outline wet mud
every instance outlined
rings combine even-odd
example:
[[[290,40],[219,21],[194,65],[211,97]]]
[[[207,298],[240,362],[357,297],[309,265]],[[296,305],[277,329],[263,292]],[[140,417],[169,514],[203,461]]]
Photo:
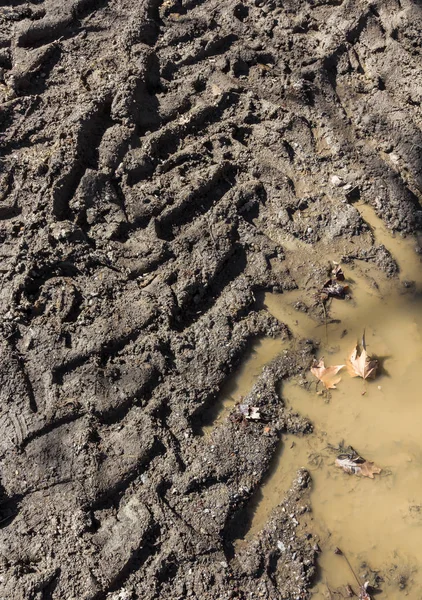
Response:
[[[421,297],[422,273],[414,256],[413,241],[392,237],[370,211],[366,210],[378,240],[383,237],[400,266],[400,279],[389,279],[365,264],[356,262],[344,271],[351,295],[347,300],[333,302],[326,332],[307,319],[290,323],[292,331],[303,336],[307,333],[319,342],[318,356],[324,356],[326,364],[344,364],[364,329],[369,352],[379,360],[379,371],[375,380],[351,379],[344,368],[336,390],[328,391],[308,372],[281,384],[280,393],[287,406],[296,410],[312,422],[314,428],[304,436],[284,435],[262,488],[256,491],[236,531],[237,548],[240,552],[259,531],[286,492],[297,469],[306,468],[312,477],[311,516],[307,524],[317,536],[321,553],[318,560],[319,570],[311,598],[345,597],[347,584],[357,591],[355,578],[346,561],[334,552],[337,546],[345,553],[361,584],[368,578],[379,598],[394,599],[402,596],[418,599],[422,588],[420,543],[420,501],[422,490],[419,475],[422,452],[419,427],[420,419],[420,362],[422,355],[422,312]],[[338,445],[351,445],[383,469],[374,481],[345,474],[335,466]],[[271,313],[287,322],[292,315],[288,293],[283,295],[268,294],[265,300]],[[265,362],[265,347],[261,347],[259,360]],[[237,386],[241,387],[244,374],[240,372]]]
[[[318,429],[319,419],[280,393],[280,385],[304,377],[318,351],[325,320],[342,318],[318,294],[330,270],[330,260],[340,261],[351,270],[366,265],[375,284],[384,277],[399,282],[399,259],[388,244],[390,233],[412,240],[411,264],[419,270],[422,168],[420,63],[422,8],[412,0],[355,1],[345,0],[258,1],[168,0],[14,1],[0,6],[0,597],[21,600],[75,600],[309,598],[317,576],[318,507],[310,468],[289,471],[281,495],[240,549],[236,531],[264,482],[269,482],[282,444]],[[241,398],[261,411],[260,420],[245,419],[235,403]],[[271,298],[295,298],[286,317],[272,310]],[[386,227],[385,239],[379,238],[365,210],[374,210]],[[249,383],[237,388],[232,376],[246,370]],[[268,366],[259,353],[262,344],[272,350]]]

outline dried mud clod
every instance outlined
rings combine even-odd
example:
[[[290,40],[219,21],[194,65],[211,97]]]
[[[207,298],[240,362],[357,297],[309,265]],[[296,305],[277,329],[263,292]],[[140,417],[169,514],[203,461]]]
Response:
[[[258,307],[257,294],[263,290],[321,289],[323,267],[313,249],[334,248],[343,261],[369,260],[393,277],[398,267],[386,249],[379,245],[357,209],[358,203],[370,203],[393,231],[413,232],[420,226],[421,168],[419,29],[421,13],[414,2],[281,2],[80,0],[39,2],[4,6],[0,19],[0,278],[0,597],[21,599],[142,600],[260,596],[307,598],[313,571],[313,557],[296,521],[305,502],[304,473],[241,560],[234,551],[229,526],[260,486],[283,431],[306,433],[312,425],[286,409],[275,388],[280,380],[310,368],[313,344],[298,344],[297,351],[269,365],[246,400],[264,419],[225,419],[209,438],[200,435],[198,423],[247,349],[249,340],[258,336],[289,337],[287,328]],[[323,294],[338,293],[337,272]]]

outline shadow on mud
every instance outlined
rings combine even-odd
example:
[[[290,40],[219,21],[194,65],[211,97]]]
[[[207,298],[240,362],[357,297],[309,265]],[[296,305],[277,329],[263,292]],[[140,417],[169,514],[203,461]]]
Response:
[[[8,496],[4,488],[0,483],[0,530],[6,527],[13,522],[19,511],[19,504],[22,497],[14,496]]]
[[[257,508],[264,499],[262,488],[272,477],[277,470],[285,447],[284,441],[280,438],[268,467],[267,471],[250,498],[226,523],[224,534],[223,533],[226,554],[229,558],[233,558],[235,554],[235,542],[239,540],[245,540],[252,524],[253,518]],[[280,502],[284,499],[280,496]]]

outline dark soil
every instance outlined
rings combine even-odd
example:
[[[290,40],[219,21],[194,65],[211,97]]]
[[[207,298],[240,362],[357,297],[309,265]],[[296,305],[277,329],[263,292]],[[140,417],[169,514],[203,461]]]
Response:
[[[288,599],[306,598],[315,573],[313,536],[299,523],[307,509],[308,473],[302,472],[260,536],[237,556],[233,548],[232,524],[262,481],[283,432],[305,434],[311,425],[286,411],[276,383],[309,367],[314,349],[311,341],[302,341],[266,369],[250,395],[266,414],[266,423],[227,419],[209,436],[200,435],[200,422],[254,336],[290,335],[285,326],[257,306],[257,292],[319,287],[327,276],[317,248],[336,247],[344,260],[368,259],[393,276],[397,267],[385,248],[377,245],[356,205],[369,202],[394,232],[415,233],[421,225],[422,162],[421,103],[422,8],[417,0],[137,0],[11,0],[0,7],[0,275],[0,356],[0,598],[18,600]],[[301,251],[287,260],[283,243],[287,236]]]

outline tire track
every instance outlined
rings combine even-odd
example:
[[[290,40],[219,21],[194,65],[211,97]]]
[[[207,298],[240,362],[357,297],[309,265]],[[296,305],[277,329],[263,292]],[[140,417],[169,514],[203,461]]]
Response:
[[[420,115],[421,93],[412,76],[419,71],[421,8],[414,2],[292,1],[142,0],[78,0],[65,5],[48,0],[24,6],[15,2],[0,19],[0,91],[2,140],[0,184],[1,310],[0,433],[2,547],[9,560],[0,585],[4,597],[82,598],[94,600],[214,598],[237,594],[306,597],[314,571],[312,544],[285,526],[280,513],[239,562],[232,548],[232,526],[264,478],[282,430],[304,433],[307,423],[286,411],[276,389],[276,381],[307,368],[313,350],[310,344],[267,368],[253,393],[271,413],[275,427],[224,421],[207,440],[199,435],[198,423],[255,336],[286,334],[286,328],[257,308],[255,293],[261,290],[287,290],[305,282],[312,289],[325,267],[318,262],[318,249],[332,247],[346,255],[365,256],[386,268],[390,256],[377,248],[353,202],[370,202],[393,230],[412,233],[421,226]],[[285,504],[299,520],[298,505],[306,501],[308,479],[304,474]],[[273,530],[304,558],[303,566],[274,550]],[[309,259],[298,269],[293,253],[305,247]],[[259,564],[245,557],[250,551]]]

